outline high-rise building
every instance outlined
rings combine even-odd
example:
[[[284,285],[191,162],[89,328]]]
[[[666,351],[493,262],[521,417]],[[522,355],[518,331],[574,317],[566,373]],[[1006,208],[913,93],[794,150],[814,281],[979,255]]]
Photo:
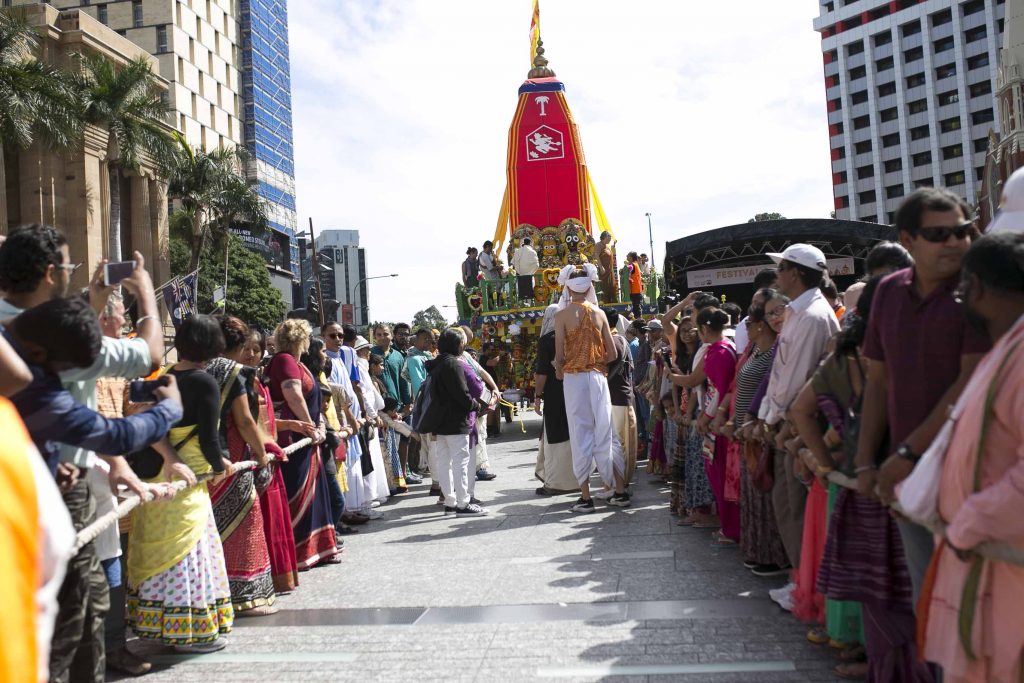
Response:
[[[998,129],[993,96],[1006,0],[820,0],[820,14],[813,27],[821,34],[832,165],[836,218],[891,223],[902,198],[919,185],[945,186],[976,204],[991,129]]]
[[[359,232],[355,230],[324,230],[316,238],[317,254],[325,257],[321,260],[326,264],[329,260],[333,262],[333,272],[322,271],[320,278],[324,299],[335,299],[341,303],[337,316],[338,321],[353,324],[361,328],[369,323],[368,288],[365,248],[359,247]],[[327,296],[332,291],[335,296]]]
[[[274,275],[298,277],[298,258],[295,236],[296,222],[287,0],[47,0],[58,9],[78,8],[157,57],[160,75],[171,83],[167,101],[174,112],[172,124],[183,133],[188,143],[206,150],[243,145],[251,155],[246,174],[268,206],[272,233],[265,237],[255,236],[240,227],[236,232],[250,248],[264,256]],[[14,0],[13,4],[38,4],[33,0]]]

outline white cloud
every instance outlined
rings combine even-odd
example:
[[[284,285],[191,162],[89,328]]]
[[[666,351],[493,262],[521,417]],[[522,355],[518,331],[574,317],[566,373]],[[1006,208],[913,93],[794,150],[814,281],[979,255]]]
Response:
[[[370,283],[371,318],[401,320],[430,305],[451,305],[465,249],[492,237],[504,186],[507,131],[528,66],[529,0],[304,0],[290,5],[291,46],[299,224],[311,215],[318,229],[359,229],[371,275],[399,272],[402,277]],[[568,101],[579,124],[587,162],[622,248],[647,250],[646,211],[653,214],[656,258],[664,256],[664,242],[698,231],[743,222],[759,211],[778,211],[790,217],[827,216],[832,204],[820,41],[811,26],[813,4],[742,0],[726,4],[635,0],[545,0],[542,4],[542,33],[551,65],[566,84]]]

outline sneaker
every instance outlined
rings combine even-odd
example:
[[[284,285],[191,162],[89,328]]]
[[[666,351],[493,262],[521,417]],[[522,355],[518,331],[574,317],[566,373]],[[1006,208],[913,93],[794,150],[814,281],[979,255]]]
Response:
[[[407,483],[418,484],[423,482],[423,478],[412,472],[410,472],[405,475],[405,479]]]
[[[219,651],[225,648],[227,643],[223,637],[219,637],[215,640],[208,643],[188,645],[177,645],[173,647],[176,653],[183,654],[207,654]]]
[[[783,609],[788,612],[792,612],[794,609],[794,604],[790,596],[786,595],[784,599],[777,601],[777,604]]]
[[[482,502],[478,499],[475,497],[471,497],[470,502],[470,504],[474,504],[480,506],[482,506]]]
[[[479,481],[490,481],[496,478],[497,475],[486,470],[481,469],[476,472],[476,479]]]
[[[385,515],[378,510],[372,508],[365,513],[369,521],[370,520],[376,520],[381,518]]]
[[[488,511],[477,504],[473,503],[469,503],[464,507],[454,509],[457,516],[476,516],[487,515]]]
[[[629,507],[631,503],[630,495],[624,492],[620,494],[617,493],[612,495],[608,500],[608,505],[619,507]]]
[[[380,500],[373,500],[370,505],[371,509],[380,507],[382,505],[381,504]]]
[[[444,516],[456,514],[458,508],[445,505],[443,508]]]
[[[589,513],[594,511],[594,504],[592,499],[585,499],[581,497],[576,503],[571,506],[570,511],[580,513]]]
[[[595,498],[599,500],[607,500],[611,498],[614,493],[614,489],[604,489],[592,493],[592,498]]]
[[[745,569],[751,570],[760,565],[757,561],[747,560],[742,563]]]
[[[751,568],[752,573],[758,576],[767,577],[785,575],[787,574],[789,570],[774,564],[759,564]]]
[[[781,588],[770,590],[769,593],[769,597],[775,602],[781,604],[782,601],[789,598],[791,594],[795,589],[795,584],[791,582]]]

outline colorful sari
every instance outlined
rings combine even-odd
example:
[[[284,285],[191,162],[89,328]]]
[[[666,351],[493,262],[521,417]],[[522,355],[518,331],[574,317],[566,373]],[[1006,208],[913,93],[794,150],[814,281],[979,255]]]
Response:
[[[231,630],[234,616],[223,551],[206,486],[201,484],[183,489],[173,499],[139,507],[133,513],[133,522],[128,547],[128,589],[127,606],[133,629],[140,638],[158,640],[165,644],[179,646],[210,643]],[[172,428],[168,436],[182,461],[198,475],[210,473],[213,469],[204,457],[193,425]],[[162,470],[151,482],[164,481],[164,475]]]
[[[338,553],[326,472],[316,446],[305,446],[290,454],[288,461],[281,464],[281,471],[288,495],[299,570],[308,569],[333,557]],[[321,413],[321,393],[319,387],[307,369],[300,364],[289,353],[281,352],[274,357],[268,368],[271,394],[275,401],[275,411],[280,413],[280,419],[297,419],[285,400],[281,388],[283,381],[300,380],[302,393],[309,415],[317,421]],[[285,448],[293,442],[292,432],[282,432],[278,437],[278,444]]]
[[[272,606],[276,599],[270,560],[263,524],[263,517],[255,483],[258,478],[269,483],[270,473],[266,467],[256,471],[243,471],[229,477],[218,485],[209,487],[214,514],[224,551],[225,560],[234,609],[239,612],[263,606]],[[216,379],[223,395],[229,391],[233,382],[240,381],[249,396],[254,378],[239,364],[227,358],[216,358],[207,365],[206,371]],[[233,463],[251,459],[251,451],[239,431],[227,405],[222,418],[222,433],[226,433],[229,456]]]
[[[733,541],[740,542],[740,511],[738,501],[728,499],[726,495],[727,469],[729,441],[723,437],[714,438],[714,454],[712,459],[704,462],[708,480],[715,499],[723,536]],[[704,365],[708,383],[705,399],[704,414],[711,418],[715,417],[719,405],[732,384],[736,369],[736,355],[730,342],[720,341],[711,345],[705,354]]]

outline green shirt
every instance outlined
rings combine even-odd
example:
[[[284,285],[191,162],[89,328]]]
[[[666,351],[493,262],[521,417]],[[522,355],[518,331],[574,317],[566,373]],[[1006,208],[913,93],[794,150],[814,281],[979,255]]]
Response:
[[[410,383],[402,376],[406,358],[403,353],[392,347],[385,353],[379,346],[373,346],[370,352],[384,357],[383,373],[381,378],[386,390],[387,394],[398,402],[399,408],[412,403]]]

